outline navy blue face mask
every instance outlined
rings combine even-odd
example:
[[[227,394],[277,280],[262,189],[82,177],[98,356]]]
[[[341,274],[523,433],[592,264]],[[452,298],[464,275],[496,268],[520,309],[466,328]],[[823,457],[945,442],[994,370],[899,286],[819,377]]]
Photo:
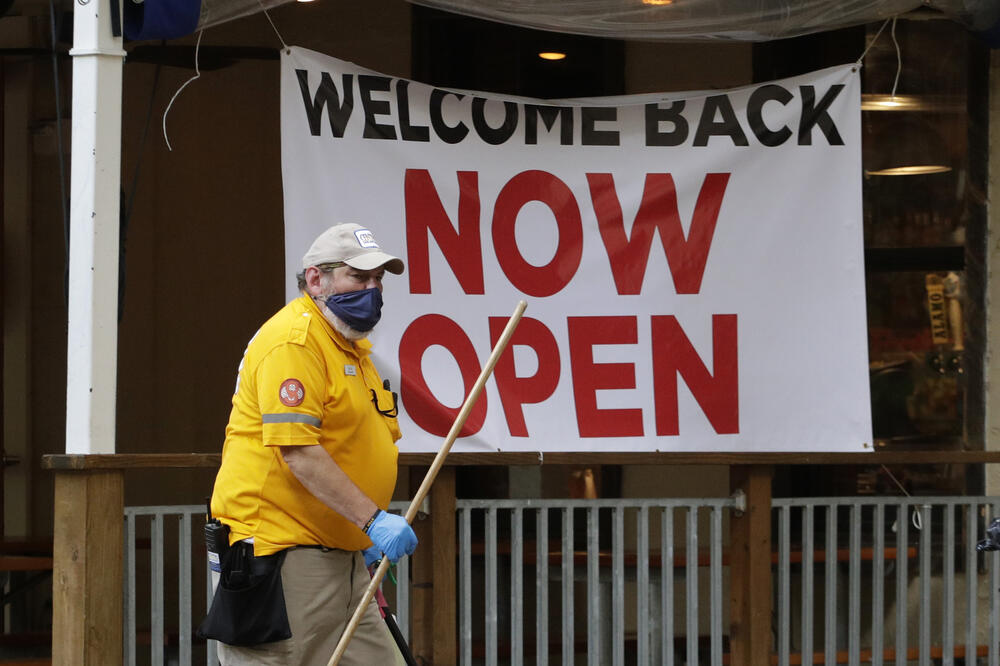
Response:
[[[325,299],[324,303],[330,311],[352,328],[360,332],[371,331],[380,319],[383,301],[381,292],[377,287],[362,290],[330,295]]]

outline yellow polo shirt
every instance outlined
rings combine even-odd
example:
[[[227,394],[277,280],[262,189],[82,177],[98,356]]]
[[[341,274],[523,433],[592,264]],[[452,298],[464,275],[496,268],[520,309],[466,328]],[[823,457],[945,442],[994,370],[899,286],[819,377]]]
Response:
[[[381,508],[387,508],[396,482],[399,429],[395,419],[377,412],[370,393],[374,389],[381,410],[392,409],[392,394],[386,390],[370,358],[371,344],[365,339],[352,344],[334,330],[311,298],[305,295],[289,303],[262,326],[249,343],[240,367],[219,471],[211,503],[213,515],[231,527],[230,542],[253,536],[256,555],[266,555],[294,545],[317,545],[359,551],[372,543],[358,527],[322,503],[297,480],[286,465],[278,446],[321,445],[361,490]]]

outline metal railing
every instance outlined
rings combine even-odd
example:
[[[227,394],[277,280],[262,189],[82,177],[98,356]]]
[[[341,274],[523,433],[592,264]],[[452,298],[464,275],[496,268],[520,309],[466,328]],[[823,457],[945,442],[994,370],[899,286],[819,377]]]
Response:
[[[544,666],[555,652],[563,664],[575,664],[576,654],[586,654],[588,665],[625,664],[628,646],[629,663],[700,664],[702,626],[708,625],[708,655],[714,665],[723,663],[723,615],[727,597],[723,577],[723,520],[725,512],[737,506],[736,498],[709,499],[587,500],[459,500],[456,504],[459,522],[460,664],[500,664],[502,642],[505,663],[522,664],[533,647],[533,663]],[[674,655],[675,637],[684,639],[680,654]],[[707,565],[707,590],[698,570]],[[682,571],[682,582],[675,582],[675,569]],[[525,624],[534,629],[534,636],[525,634]],[[684,618],[681,632],[674,624]],[[582,605],[585,617],[577,619]],[[482,598],[482,612],[476,612]]]
[[[728,519],[742,505],[736,498],[585,500],[457,500],[457,555],[459,660],[464,665],[576,663],[578,655],[589,664],[723,664],[728,606]],[[774,590],[773,637],[777,663],[953,664],[956,660],[1000,666],[1000,553],[977,553],[975,545],[989,520],[1000,513],[1000,497],[860,498],[773,499]],[[213,596],[201,539],[203,506],[128,507],[125,511],[125,664],[217,664],[213,641],[194,651],[192,633]],[[404,560],[397,569],[398,585],[384,584],[404,635],[409,637],[409,565]],[[140,659],[136,617],[149,612],[149,661]],[[139,592],[139,579],[148,579],[148,594]],[[176,583],[176,595],[166,592]]]
[[[199,532],[202,524],[193,518],[205,516],[205,507],[201,505],[182,506],[149,506],[125,508],[125,561],[124,658],[127,666],[135,666],[138,653],[137,614],[137,569],[140,565],[137,554],[142,541],[149,540],[149,559],[141,563],[149,569],[149,663],[153,666],[164,666],[165,611],[166,585],[165,580],[167,534],[164,528],[168,522],[177,522],[169,536],[176,541],[177,609],[178,614],[177,639],[178,662],[182,664],[191,664],[192,610],[192,595],[196,573],[200,570],[203,583],[206,578],[207,563],[204,558],[196,567],[192,558],[195,523]]]
[[[127,666],[136,666],[138,655],[137,613],[137,575],[140,564],[148,568],[149,593],[148,598],[149,635],[150,641],[149,663],[153,666],[163,666],[167,657],[165,647],[166,641],[166,546],[168,541],[175,541],[177,550],[176,568],[170,567],[176,575],[177,593],[177,629],[176,664],[192,665],[193,599],[197,579],[211,599],[211,584],[207,569],[207,560],[204,556],[195,564],[193,556],[193,543],[201,543],[201,533],[205,511],[204,505],[181,506],[125,507],[124,582],[124,661]],[[206,658],[209,664],[217,664],[214,642],[209,641]],[[148,559],[139,562],[137,554],[148,537]],[[176,523],[169,532],[164,528],[171,523]]]
[[[990,497],[845,498],[775,499],[772,504],[776,522],[777,562],[775,624],[778,665],[791,664],[793,647],[802,657],[800,663],[855,664],[953,664],[958,658],[969,664],[984,656],[989,666],[998,666],[1000,641],[1000,553],[978,553],[975,546],[989,520],[998,514],[1000,498]],[[847,587],[837,584],[846,569]],[[797,614],[791,607],[798,602]]]
[[[196,663],[218,666],[216,641],[206,641],[204,659],[196,658],[192,642],[194,630],[211,604],[214,592],[205,554],[202,532],[205,513],[205,505],[125,507],[124,582],[124,663],[128,666],[145,663],[155,666],[173,665],[186,666]],[[403,557],[394,568],[397,584],[387,581],[383,584],[384,595],[390,600],[403,636],[409,637],[409,558]],[[139,637],[137,618],[140,598],[148,608],[149,631],[149,660],[140,659]],[[140,570],[148,582],[148,595],[139,595],[138,584]],[[405,502],[392,502],[389,511],[403,513],[409,505]],[[174,579],[177,592],[176,599],[167,593],[168,579]],[[167,552],[175,547],[177,560],[167,559]],[[148,550],[148,555],[140,559],[139,552]],[[195,601],[204,598],[204,606],[196,605]],[[176,620],[176,625],[167,621],[172,615]]]

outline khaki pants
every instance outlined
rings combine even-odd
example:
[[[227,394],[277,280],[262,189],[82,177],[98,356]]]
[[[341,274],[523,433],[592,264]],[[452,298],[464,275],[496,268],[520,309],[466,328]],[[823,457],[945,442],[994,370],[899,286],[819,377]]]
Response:
[[[360,553],[337,550],[326,551],[310,548],[295,548],[288,552],[282,568],[282,582],[287,613],[292,633],[291,639],[247,647],[236,647],[219,643],[218,655],[222,666],[324,666],[328,663],[370,580]],[[374,602],[369,604],[340,662],[344,665],[377,666],[402,663],[402,658]]]

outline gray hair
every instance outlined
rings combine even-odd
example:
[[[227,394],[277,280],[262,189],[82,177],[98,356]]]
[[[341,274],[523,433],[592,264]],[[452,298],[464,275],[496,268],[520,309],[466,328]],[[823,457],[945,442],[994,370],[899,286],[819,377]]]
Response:
[[[314,266],[324,274],[331,274],[335,268],[345,266],[347,265],[342,262],[331,262]],[[306,269],[304,269],[295,275],[299,291],[307,291],[307,284],[305,278]]]

